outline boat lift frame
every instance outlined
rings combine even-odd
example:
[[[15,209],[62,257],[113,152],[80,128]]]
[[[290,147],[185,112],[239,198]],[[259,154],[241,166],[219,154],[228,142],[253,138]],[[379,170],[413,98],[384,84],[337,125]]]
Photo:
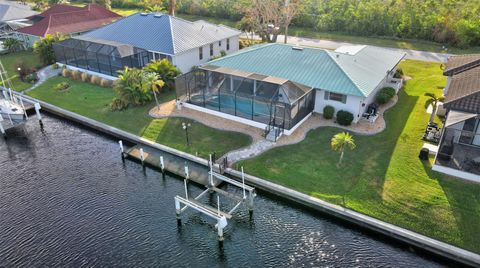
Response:
[[[223,234],[223,230],[228,224],[227,220],[232,218],[232,213],[236,211],[242,204],[246,204],[249,210],[250,218],[253,214],[254,197],[256,196],[255,190],[252,186],[245,185],[244,172],[242,167],[242,183],[217,173],[213,171],[213,166],[212,157],[210,154],[209,161],[209,182],[204,191],[194,198],[189,198],[187,186],[187,183],[189,176],[188,166],[185,166],[185,178],[184,182],[185,192],[185,198],[178,195],[174,196],[177,222],[178,226],[181,226],[181,213],[190,208],[216,220],[215,228],[217,229],[219,242],[222,244],[224,239]],[[214,183],[214,179],[224,182],[242,189],[242,197],[218,188]],[[200,202],[198,200],[206,194],[214,192],[217,193],[217,207],[216,209]],[[220,195],[224,196],[237,202],[234,207],[227,212],[220,211]]]

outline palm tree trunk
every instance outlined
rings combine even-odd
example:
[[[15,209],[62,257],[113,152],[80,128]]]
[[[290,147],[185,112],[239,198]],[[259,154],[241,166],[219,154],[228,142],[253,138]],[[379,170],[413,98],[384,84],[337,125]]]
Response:
[[[155,91],[153,91],[156,104],[158,108],[159,109],[160,109],[160,105]]]
[[[340,166],[342,162],[344,154],[344,150],[342,148],[340,158],[338,163],[337,166]]]
[[[435,117],[437,110],[437,105],[432,104],[432,111],[431,113],[429,122],[432,123],[434,122]]]

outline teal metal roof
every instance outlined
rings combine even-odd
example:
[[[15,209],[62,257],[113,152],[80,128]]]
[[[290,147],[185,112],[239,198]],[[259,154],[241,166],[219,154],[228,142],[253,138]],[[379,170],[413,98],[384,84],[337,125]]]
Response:
[[[277,44],[267,44],[255,46],[216,60],[210,61],[209,65],[224,67],[270,76],[283,78],[311,87],[348,95],[367,97],[385,77],[388,71],[394,68],[402,58],[404,54],[384,49],[372,47],[365,47],[354,55],[344,54],[326,50],[303,47],[299,49],[291,45]]]

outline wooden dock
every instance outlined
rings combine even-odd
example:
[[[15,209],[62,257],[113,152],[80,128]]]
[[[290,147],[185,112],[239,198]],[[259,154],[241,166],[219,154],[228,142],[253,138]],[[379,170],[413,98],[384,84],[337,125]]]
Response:
[[[125,155],[129,158],[133,159],[142,163],[141,150],[139,149],[143,149],[143,156],[144,158],[143,163],[161,170],[161,166],[160,157],[162,156],[164,160],[164,169],[169,172],[183,178],[185,177],[185,168],[186,162],[182,158],[174,156],[168,153],[149,147],[144,147],[137,145],[125,150]],[[190,162],[187,164],[189,173],[188,175],[188,179],[197,183],[205,186],[209,185],[209,175],[206,171],[205,166]],[[221,181],[215,178],[213,182],[214,186],[218,186],[221,182]]]

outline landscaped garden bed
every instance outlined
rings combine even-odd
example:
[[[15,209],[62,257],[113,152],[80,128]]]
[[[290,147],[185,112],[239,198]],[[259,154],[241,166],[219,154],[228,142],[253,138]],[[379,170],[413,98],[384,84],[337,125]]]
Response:
[[[31,87],[33,82],[34,82],[33,77],[25,75],[23,82],[20,78],[18,69],[21,64],[22,68],[26,68],[37,71],[42,67],[39,57],[31,51],[21,51],[19,52],[11,53],[4,55],[0,56],[0,60],[4,67],[7,72],[9,78],[15,91],[22,91]]]

